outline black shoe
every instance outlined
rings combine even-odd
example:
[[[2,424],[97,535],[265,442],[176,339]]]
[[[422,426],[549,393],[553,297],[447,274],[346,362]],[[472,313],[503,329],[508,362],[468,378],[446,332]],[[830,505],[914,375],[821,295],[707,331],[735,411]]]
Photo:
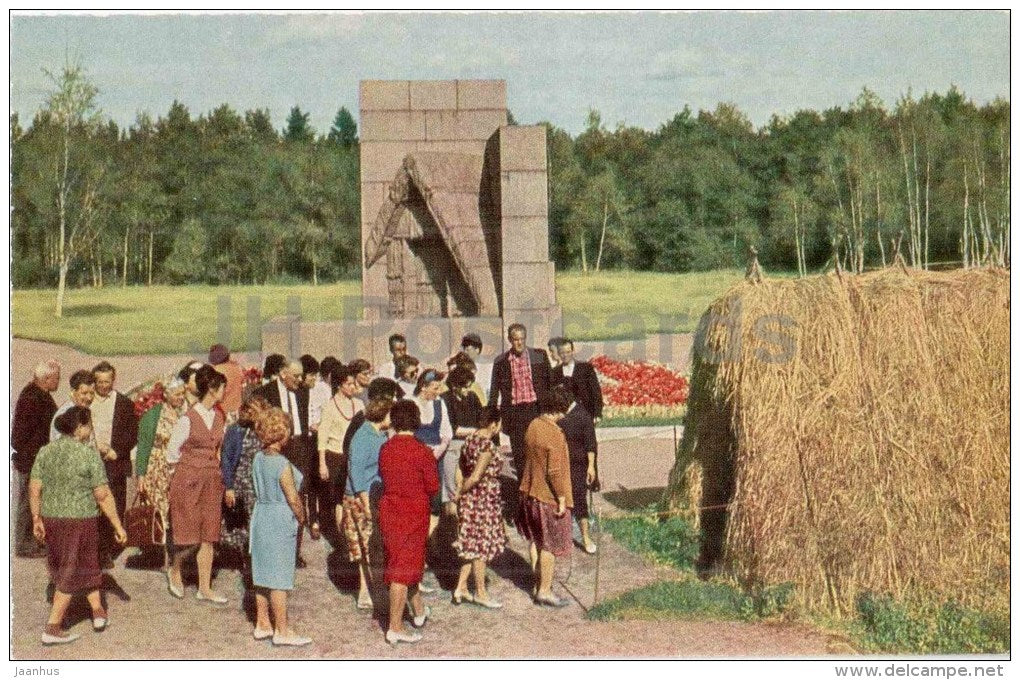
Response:
[[[302,556],[298,555],[296,559],[296,568],[303,569],[307,567],[307,562]]]
[[[46,588],[46,600],[48,604],[52,604],[56,590],[55,584],[49,583]]]
[[[102,560],[101,566],[101,570],[106,571],[111,570],[115,568],[115,564],[113,560],[110,556],[105,556]]]

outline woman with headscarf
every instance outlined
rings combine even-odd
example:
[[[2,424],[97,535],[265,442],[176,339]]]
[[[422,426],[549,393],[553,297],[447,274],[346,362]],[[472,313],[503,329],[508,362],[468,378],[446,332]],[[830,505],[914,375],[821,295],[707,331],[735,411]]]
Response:
[[[116,542],[122,544],[126,542],[126,534],[118,516],[114,498],[108,485],[103,463],[94,449],[87,445],[92,433],[91,414],[87,408],[73,406],[55,419],[55,425],[61,436],[55,441],[41,448],[36,458],[30,475],[29,498],[35,538],[47,545],[47,562],[51,581],[55,587],[51,610],[41,639],[44,644],[71,643],[81,635],[63,632],[63,619],[73,595],[84,592],[92,611],[92,624],[95,631],[105,630],[109,618],[101,600],[102,575],[98,557],[98,515],[100,510],[112,525]]]
[[[166,450],[173,430],[180,416],[180,412],[185,402],[186,383],[179,378],[175,378],[165,387],[162,403],[157,404],[144,413],[139,422],[139,437],[136,451],[135,468],[137,479],[137,492],[143,495],[160,516],[164,530],[164,569],[168,566],[171,549],[169,525],[169,493],[171,477],[171,470],[166,458]]]

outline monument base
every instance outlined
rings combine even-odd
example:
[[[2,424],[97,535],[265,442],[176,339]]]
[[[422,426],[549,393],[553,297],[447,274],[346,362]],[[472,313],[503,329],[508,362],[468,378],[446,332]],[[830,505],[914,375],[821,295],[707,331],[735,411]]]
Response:
[[[544,348],[550,338],[562,334],[562,310],[558,304],[542,309],[511,310],[503,317],[473,317],[364,320],[302,321],[299,315],[286,315],[273,318],[262,326],[262,355],[276,353],[295,358],[307,353],[320,360],[326,356],[334,356],[345,364],[356,358],[368,359],[375,366],[390,360],[388,339],[393,333],[406,336],[409,353],[427,366],[444,368],[446,360],[460,350],[460,340],[468,333],[478,334],[483,344],[482,357],[490,361],[507,349],[506,330],[511,323],[522,323],[528,328],[528,346]]]

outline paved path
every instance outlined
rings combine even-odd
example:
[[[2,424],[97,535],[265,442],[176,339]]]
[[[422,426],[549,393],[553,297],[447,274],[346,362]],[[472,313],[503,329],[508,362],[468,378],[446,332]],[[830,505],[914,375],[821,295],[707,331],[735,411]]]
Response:
[[[672,570],[646,562],[603,535],[599,560],[578,551],[558,564],[556,590],[573,598],[571,606],[559,611],[542,610],[530,603],[526,544],[511,530],[512,548],[493,564],[491,592],[507,606],[496,613],[467,605],[451,606],[448,591],[426,597],[434,612],[422,643],[392,649],[384,643],[381,615],[356,611],[352,589],[356,583],[343,557],[333,553],[326,540],[304,543],[309,568],[299,571],[290,609],[297,630],[314,638],[314,644],[304,649],[279,649],[251,640],[251,625],[240,607],[240,585],[236,572],[224,568],[217,573],[216,587],[231,596],[231,603],[221,608],[194,601],[194,586],[182,602],[169,597],[158,565],[146,569],[122,556],[110,574],[116,587],[109,596],[111,624],[105,633],[94,634],[85,618],[72,627],[84,639],[72,645],[46,648],[37,641],[48,611],[43,594],[47,579],[42,560],[12,559],[12,656],[18,659],[208,658],[212,659],[285,658],[507,658],[783,656],[814,656],[826,654],[826,636],[801,626],[701,621],[642,621],[596,622],[585,619],[586,608],[592,607],[597,563],[601,599],[677,574]],[[667,436],[650,430],[626,432],[627,437],[603,442],[599,461],[604,490],[596,498],[595,507],[616,511],[643,507],[658,500],[673,459],[672,431]],[[91,366],[95,360],[72,350],[29,341],[14,340],[14,385],[25,383],[36,360],[55,355],[67,368]],[[117,357],[119,377],[127,384],[182,365],[188,357]],[[123,602],[115,592],[131,599]]]

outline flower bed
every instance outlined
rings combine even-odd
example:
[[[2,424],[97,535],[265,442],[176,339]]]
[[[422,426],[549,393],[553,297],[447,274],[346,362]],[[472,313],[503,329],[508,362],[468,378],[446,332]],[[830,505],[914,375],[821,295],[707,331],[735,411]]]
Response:
[[[590,361],[597,373],[603,393],[604,403],[603,420],[680,420],[685,413],[689,389],[688,378],[664,365],[647,361],[618,361],[599,354]]]
[[[126,394],[133,402],[136,415],[140,417],[153,406],[162,401],[166,386],[177,374],[169,374],[154,378],[133,388]],[[261,384],[262,370],[256,366],[250,366],[241,370],[244,380],[242,391],[247,394],[248,389],[256,387]]]

